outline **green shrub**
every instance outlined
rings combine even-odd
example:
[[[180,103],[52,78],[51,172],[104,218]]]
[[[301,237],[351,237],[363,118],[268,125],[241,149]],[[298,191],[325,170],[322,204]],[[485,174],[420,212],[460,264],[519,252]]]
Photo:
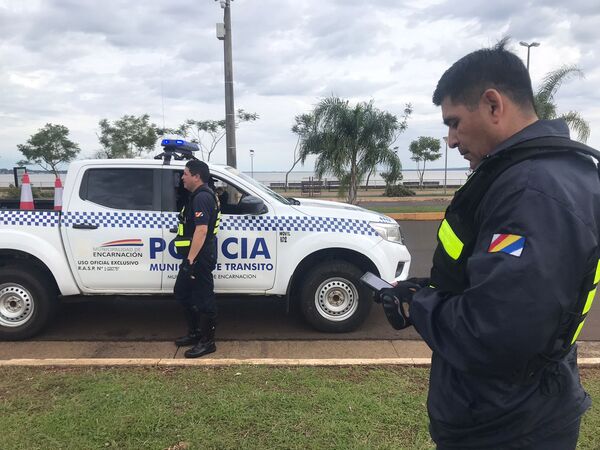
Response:
[[[12,184],[10,184],[9,187],[4,188],[0,188],[0,198],[7,199],[20,199],[21,193],[21,187],[16,187]],[[32,187],[32,194],[34,199],[50,199],[54,197],[54,188],[43,187]]]
[[[414,191],[402,185],[388,185],[385,189],[383,196],[392,197],[399,197],[412,196],[416,195]]]
[[[16,187],[12,184],[10,184],[9,187],[4,189],[3,192],[3,198],[9,198],[7,199],[16,198],[20,198],[20,189]]]
[[[45,188],[33,187],[32,190],[33,197],[36,199],[47,199],[54,198],[54,188]]]

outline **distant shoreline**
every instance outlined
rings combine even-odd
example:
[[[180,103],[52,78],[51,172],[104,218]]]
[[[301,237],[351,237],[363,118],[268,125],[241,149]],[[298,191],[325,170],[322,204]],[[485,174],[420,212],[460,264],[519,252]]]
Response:
[[[285,182],[286,171],[254,171],[253,176],[258,181],[268,186],[271,184],[279,184]],[[55,179],[54,174],[37,170],[28,170],[31,182],[33,186],[42,187],[53,187]],[[446,171],[446,182],[447,186],[461,186],[466,180],[469,168],[453,168]],[[294,171],[289,174],[288,179],[288,183],[299,183],[303,181],[316,180],[316,178],[313,171]],[[436,182],[440,185],[444,185],[444,169],[426,169],[423,180],[431,182]],[[416,169],[402,169],[403,181],[414,183],[418,180],[418,173]],[[0,187],[7,187],[14,183],[14,177],[11,169],[10,173],[0,173]],[[378,172],[369,177],[369,186],[384,186],[385,182]],[[325,176],[321,179],[325,182],[330,181],[337,181],[337,177]],[[59,174],[64,183],[66,175],[66,171],[59,171]],[[250,171],[244,171],[248,175],[252,175]],[[366,178],[362,183],[366,184]]]

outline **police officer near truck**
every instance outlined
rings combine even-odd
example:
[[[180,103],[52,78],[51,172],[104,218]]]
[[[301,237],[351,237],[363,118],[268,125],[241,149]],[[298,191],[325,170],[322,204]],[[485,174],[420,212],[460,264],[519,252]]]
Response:
[[[381,291],[387,316],[396,329],[412,324],[432,350],[428,407],[431,435],[438,449],[576,449],[582,415],[590,406],[592,401],[581,385],[578,371],[576,342],[592,304],[600,276],[600,172],[593,159],[600,160],[600,153],[569,138],[569,128],[563,120],[539,120],[535,111],[530,76],[520,58],[505,49],[506,38],[492,48],[475,51],[458,60],[442,76],[433,95],[434,105],[441,106],[444,123],[448,126],[448,146],[458,149],[474,170],[463,187],[457,191],[438,230],[438,242],[429,279],[412,279]]]
[[[186,358],[196,358],[216,351],[215,336],[217,313],[216,299],[214,291],[213,271],[217,262],[216,236],[221,216],[218,198],[208,186],[210,179],[210,172],[207,163],[193,159],[187,162],[181,179],[186,190],[190,193],[188,199],[179,216],[178,234],[175,240],[175,248],[183,258],[174,288],[175,299],[183,306],[184,314],[188,327],[188,334],[174,341],[177,346],[193,346],[184,353]]]

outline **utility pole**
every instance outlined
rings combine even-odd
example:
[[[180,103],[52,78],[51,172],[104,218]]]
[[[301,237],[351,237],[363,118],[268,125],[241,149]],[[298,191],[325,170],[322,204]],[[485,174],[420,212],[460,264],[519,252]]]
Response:
[[[537,47],[541,44],[537,42],[533,42],[530,44],[526,43],[528,42],[521,41],[520,44],[522,46],[527,47],[527,65],[526,63],[527,70],[529,73],[530,54],[530,48],[533,47]]]
[[[235,119],[233,85],[232,45],[232,34],[231,25],[230,2],[233,0],[220,0],[220,4],[224,12],[224,24],[217,24],[217,38],[224,41],[224,67],[225,89],[226,134],[226,161],[228,166],[237,167],[236,156]]]

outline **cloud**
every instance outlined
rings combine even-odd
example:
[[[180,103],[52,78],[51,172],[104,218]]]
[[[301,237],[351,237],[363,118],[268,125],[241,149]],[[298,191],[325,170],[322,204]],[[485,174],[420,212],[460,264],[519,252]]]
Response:
[[[513,36],[512,49],[525,60],[527,51],[517,44],[521,40],[542,42],[540,47],[531,50],[531,76],[536,87],[546,73],[565,63],[580,65],[587,78],[566,83],[557,98],[560,110],[576,109],[592,123],[592,145],[600,143],[593,130],[599,126],[600,60],[596,57],[597,23],[600,7],[599,2],[576,0],[566,3],[556,0],[508,0],[503,2],[423,0],[419,2],[391,0],[301,0],[235,0],[232,4],[235,106],[261,114],[259,121],[238,128],[239,149],[256,148],[255,170],[285,169],[289,164],[296,137],[289,131],[295,115],[310,111],[319,99],[335,93],[354,102],[374,99],[376,106],[401,116],[405,103],[412,102],[415,110],[407,131],[398,140],[405,167],[411,164],[405,151],[411,140],[421,135],[442,136],[445,132],[437,108],[431,104],[431,95],[440,76],[456,60],[475,49],[492,45],[505,35]],[[84,1],[76,0],[0,0],[0,104],[2,165],[10,166],[14,148],[47,122],[66,124],[83,149],[97,149],[96,127],[102,117],[113,121],[125,114],[150,114],[153,122],[162,124],[164,104],[165,125],[174,127],[188,118],[219,119],[224,117],[223,42],[216,39],[215,24],[224,18],[218,2],[189,0],[131,2],[127,0]],[[241,168],[250,163],[247,155],[239,158]]]

